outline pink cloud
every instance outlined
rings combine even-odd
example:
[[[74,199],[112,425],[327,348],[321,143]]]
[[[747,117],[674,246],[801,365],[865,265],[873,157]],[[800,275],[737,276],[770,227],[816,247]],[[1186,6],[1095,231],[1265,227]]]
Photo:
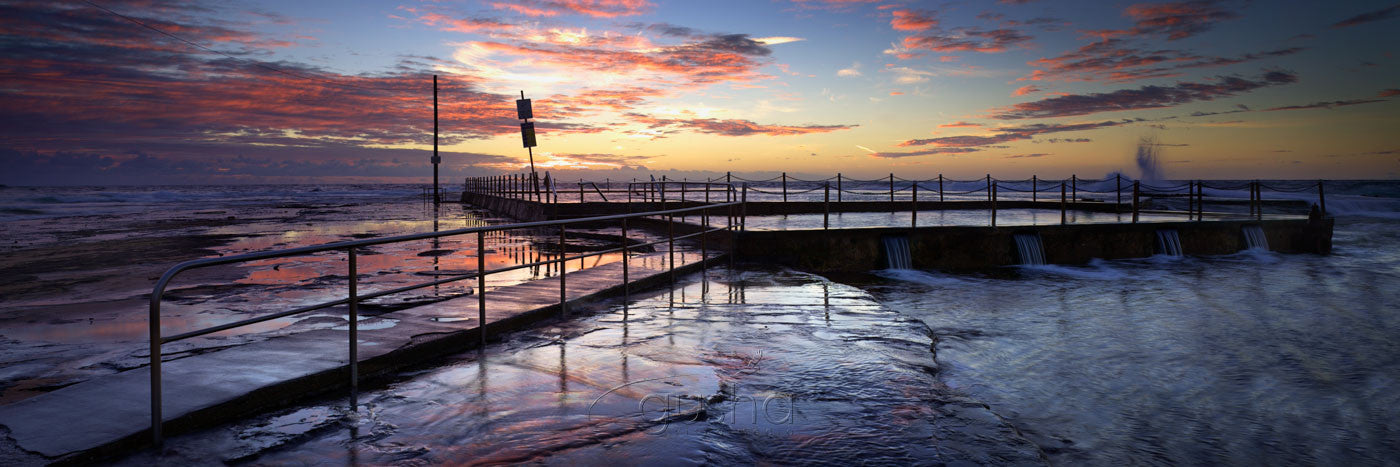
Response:
[[[550,17],[562,14],[577,14],[602,18],[612,18],[637,15],[644,13],[653,6],[650,2],[643,0],[512,0],[508,2],[491,2],[492,8],[510,10],[523,15],[541,17]]]
[[[937,25],[938,21],[927,14],[923,12],[912,10],[896,10],[891,12],[893,16],[891,20],[891,26],[894,30],[905,31],[921,31],[930,29]]]
[[[1033,85],[1028,85],[1018,88],[1012,92],[1012,96],[1022,96],[1033,93],[1041,91],[1040,88]]]

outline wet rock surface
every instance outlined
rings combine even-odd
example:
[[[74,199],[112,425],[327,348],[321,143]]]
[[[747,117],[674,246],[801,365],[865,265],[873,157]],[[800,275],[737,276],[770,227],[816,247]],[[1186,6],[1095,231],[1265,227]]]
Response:
[[[121,461],[127,464],[165,462],[350,463],[456,463],[531,462],[561,464],[660,463],[944,464],[961,462],[1003,464],[1044,463],[1040,450],[984,405],[948,389],[938,381],[929,328],[877,303],[862,290],[806,274],[778,269],[736,271],[719,269],[683,278],[684,283],[659,294],[633,298],[632,304],[604,303],[570,321],[514,335],[480,353],[468,352],[419,370],[398,374],[397,381],[360,395],[361,408],[352,414],[343,398],[302,405],[169,440],[164,452],[143,452]]]

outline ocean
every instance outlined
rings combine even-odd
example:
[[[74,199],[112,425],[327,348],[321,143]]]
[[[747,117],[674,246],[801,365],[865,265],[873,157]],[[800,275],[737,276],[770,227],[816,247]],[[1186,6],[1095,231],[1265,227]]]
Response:
[[[630,303],[610,302],[577,320],[521,333],[481,354],[467,353],[402,375],[363,396],[367,407],[361,417],[348,417],[335,399],[315,401],[171,440],[165,460],[217,458],[266,462],[443,462],[476,459],[562,463],[611,461],[901,463],[938,462],[1120,464],[1387,464],[1400,455],[1400,281],[1400,182],[1328,181],[1326,203],[1336,222],[1332,255],[1285,255],[1256,250],[1221,256],[1096,261],[1084,266],[1020,266],[973,272],[890,270],[826,277],[760,265],[712,270]],[[143,295],[163,269],[185,259],[506,221],[450,203],[434,210],[418,185],[202,187],[7,187],[0,190],[0,263],[4,268],[0,314],[1,404],[139,364],[145,323]],[[286,262],[264,262],[190,278],[169,312],[177,325],[195,326],[335,296],[337,264],[311,258]],[[379,286],[422,278],[424,271],[471,270],[465,259],[422,251],[474,252],[472,239],[381,250]],[[540,257],[528,232],[491,246],[503,265]],[[779,397],[792,417],[763,417],[729,401]],[[1300,201],[1271,214],[1295,214],[1317,198],[1305,182],[1265,181],[1299,191],[1276,196]],[[306,326],[293,320],[225,339],[242,343]],[[466,290],[446,289],[411,297],[407,304],[461,296]],[[615,401],[614,385],[647,384]],[[494,284],[505,285],[534,277],[528,271]],[[782,189],[772,181],[753,185],[764,192]],[[147,463],[152,452],[125,461]],[[878,197],[879,181],[863,187]]]

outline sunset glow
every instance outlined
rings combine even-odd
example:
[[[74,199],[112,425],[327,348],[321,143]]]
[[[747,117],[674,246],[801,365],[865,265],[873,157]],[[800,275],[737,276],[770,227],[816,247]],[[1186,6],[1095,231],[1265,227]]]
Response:
[[[944,2],[865,1],[671,2],[636,0],[556,0],[383,3],[112,1],[10,2],[1,5],[4,144],[4,184],[140,184],[326,182],[421,182],[431,179],[432,75],[439,75],[443,172],[449,180],[527,168],[513,106],[521,91],[534,100],[539,136],[535,166],[576,178],[628,177],[650,172],[697,176],[728,171],[910,176],[1099,176],[1116,171],[1137,175],[1130,156],[1144,136],[1161,141],[1164,172],[1174,178],[1394,178],[1400,175],[1400,57],[1396,56],[1400,7],[1386,2],[1295,3],[1210,1],[1114,4],[1058,1]]]

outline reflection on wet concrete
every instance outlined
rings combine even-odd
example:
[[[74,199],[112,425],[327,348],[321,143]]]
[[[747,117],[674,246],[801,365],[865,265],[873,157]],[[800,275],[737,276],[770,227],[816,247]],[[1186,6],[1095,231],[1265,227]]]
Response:
[[[345,414],[342,400],[305,405],[170,440],[161,459],[148,452],[126,459],[124,463],[254,460],[261,463],[487,463],[524,462],[608,464],[705,463],[1040,463],[1040,451],[978,402],[948,391],[937,381],[928,328],[878,304],[861,290],[790,270],[715,270],[687,277],[677,287],[626,303],[600,304],[596,313],[515,335],[502,343],[446,360],[438,366],[401,374],[385,388],[360,394],[363,406],[356,415]]]
[[[85,217],[27,221],[42,235],[41,222],[59,222],[87,234],[77,238],[55,233],[58,239],[37,249],[0,252],[7,274],[34,274],[23,281],[50,286],[21,288],[11,283],[0,298],[0,361],[8,370],[0,373],[0,403],[13,402],[58,386],[142,365],[148,338],[147,297],[156,278],[173,264],[203,255],[221,256],[342,241],[512,222],[454,204],[422,205],[415,199],[390,199],[356,205],[328,204],[323,206],[247,205],[221,210],[217,220],[196,212],[166,209],[114,219]],[[162,306],[162,333],[174,334],[345,297],[348,274],[345,254],[340,251],[306,256],[273,259],[192,271],[173,281]],[[357,250],[360,292],[365,293],[476,272],[476,235],[459,236],[369,247]],[[345,325],[346,309],[338,307],[222,332],[166,348],[171,352],[237,345],[278,335]],[[557,231],[525,230],[487,234],[485,250],[488,269],[558,258]],[[371,316],[475,293],[475,280],[466,280],[365,301],[360,313]],[[559,265],[544,265],[487,276],[487,291],[558,274]],[[621,232],[615,228],[581,231],[565,248],[569,255],[619,246],[608,238]],[[575,271],[621,261],[620,252],[568,262],[565,269]],[[43,262],[32,259],[50,250],[76,252],[80,255]],[[635,229],[628,234],[634,239],[657,239]],[[137,243],[147,250],[120,251]],[[197,251],[186,245],[198,245],[209,249]]]

